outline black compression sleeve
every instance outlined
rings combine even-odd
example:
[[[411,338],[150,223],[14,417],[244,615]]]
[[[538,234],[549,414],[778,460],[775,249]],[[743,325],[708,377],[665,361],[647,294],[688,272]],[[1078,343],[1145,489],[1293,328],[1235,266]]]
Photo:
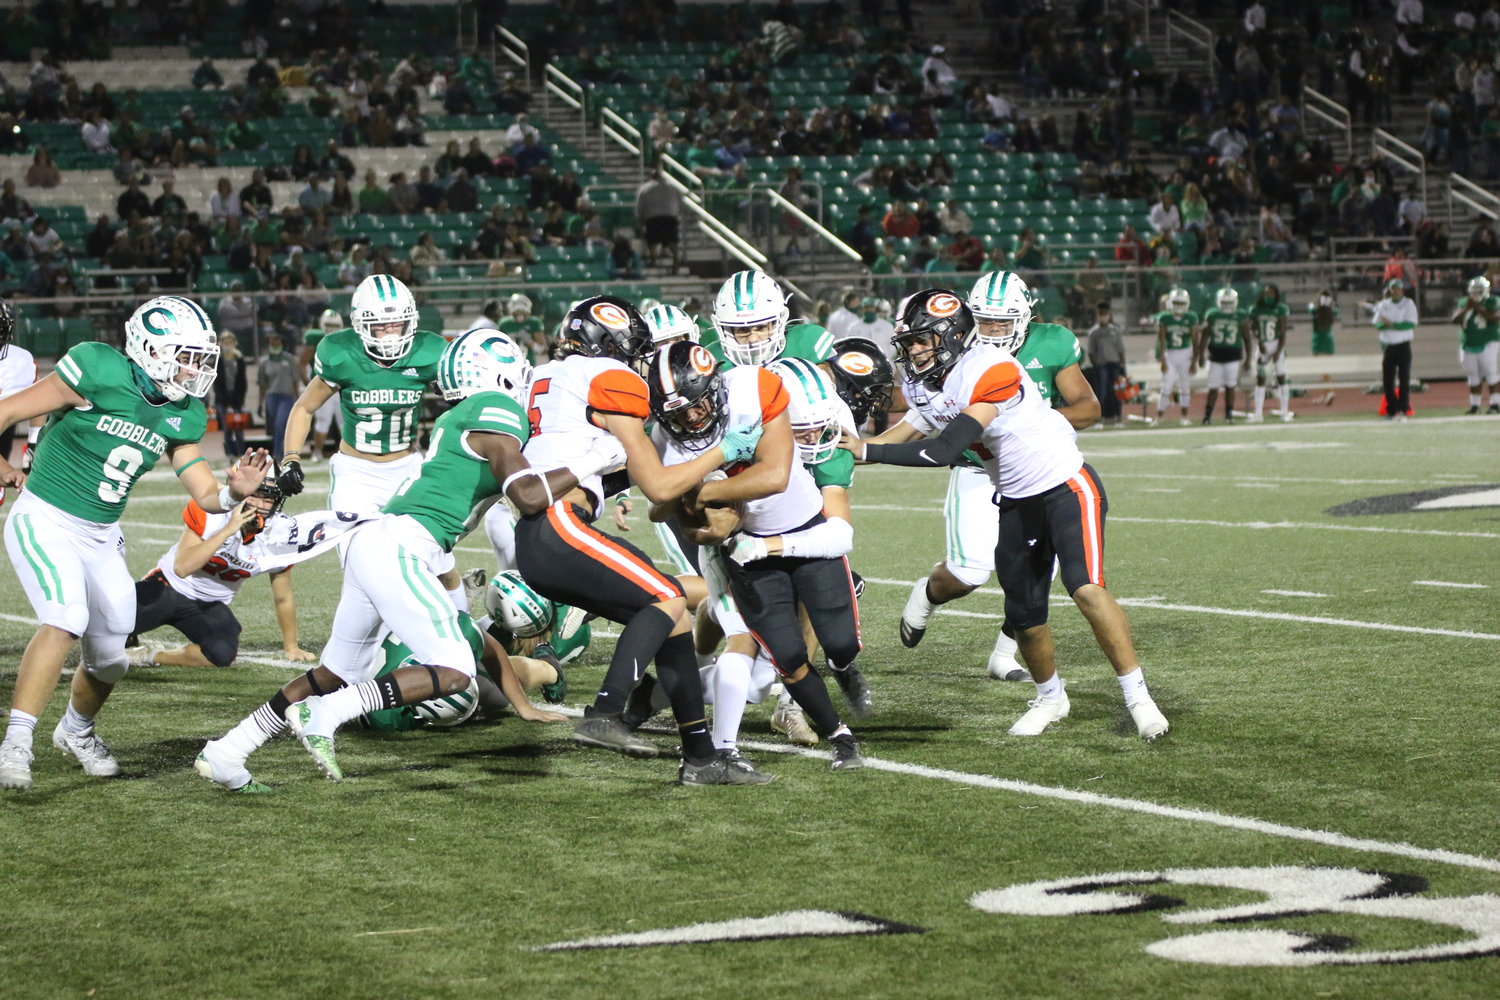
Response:
[[[944,467],[952,464],[982,436],[983,426],[971,416],[961,413],[935,438],[897,444],[867,444],[865,450],[864,460],[872,463],[919,467]]]

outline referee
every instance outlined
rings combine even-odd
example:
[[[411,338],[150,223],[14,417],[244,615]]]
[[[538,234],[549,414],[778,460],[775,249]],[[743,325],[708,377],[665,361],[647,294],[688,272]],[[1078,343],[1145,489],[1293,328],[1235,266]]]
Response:
[[[1386,284],[1386,297],[1376,304],[1372,321],[1377,331],[1383,351],[1382,374],[1386,418],[1398,422],[1405,422],[1410,412],[1410,378],[1413,340],[1418,318],[1415,302],[1406,295],[1402,281],[1397,277]]]

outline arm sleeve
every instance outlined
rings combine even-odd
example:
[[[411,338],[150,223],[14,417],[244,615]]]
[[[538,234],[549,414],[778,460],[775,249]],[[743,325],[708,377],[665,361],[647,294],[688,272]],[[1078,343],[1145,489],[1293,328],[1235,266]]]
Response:
[[[801,558],[838,558],[848,554],[853,548],[853,527],[841,518],[834,517],[810,528],[782,535],[783,555]]]
[[[944,467],[952,464],[983,434],[983,426],[969,414],[960,413],[937,438],[896,444],[866,444],[864,460],[873,463],[919,467]]]

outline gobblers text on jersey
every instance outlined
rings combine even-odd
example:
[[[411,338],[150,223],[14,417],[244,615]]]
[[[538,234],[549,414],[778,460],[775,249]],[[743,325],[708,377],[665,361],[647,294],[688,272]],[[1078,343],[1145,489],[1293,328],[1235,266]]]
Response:
[[[387,389],[365,390],[351,389],[346,391],[352,405],[415,405],[421,401],[421,390],[409,389]]]
[[[166,441],[162,436],[150,429],[121,418],[106,415],[102,415],[95,426],[99,431],[145,447],[158,457],[164,453]]]

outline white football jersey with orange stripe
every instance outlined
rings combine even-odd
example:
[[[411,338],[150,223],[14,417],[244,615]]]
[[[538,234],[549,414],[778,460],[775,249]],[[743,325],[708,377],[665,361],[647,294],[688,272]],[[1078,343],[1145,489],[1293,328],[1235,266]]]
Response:
[[[226,603],[232,600],[244,580],[259,571],[253,560],[241,552],[242,538],[235,532],[224,542],[202,568],[182,578],[173,571],[178,545],[174,544],[160,559],[157,566],[172,589],[192,599]],[[220,531],[229,521],[229,513],[209,514],[191,500],[182,512],[182,519],[185,526],[204,539]]]
[[[600,438],[610,436],[596,419],[606,414],[620,414],[649,419],[648,389],[640,376],[618,360],[575,355],[534,368],[528,414],[532,435],[523,448],[523,454],[532,467],[541,472],[559,468],[583,454]],[[601,479],[597,474],[579,484],[596,498],[596,506],[605,499]]]
[[[741,525],[741,531],[758,536],[773,536],[800,528],[822,511],[821,495],[811,475],[795,457],[794,451],[787,488],[781,493],[746,503]],[[739,366],[721,374],[726,387],[728,415],[723,429],[766,423],[786,410],[789,400],[780,378],[768,369],[756,366]],[[653,439],[665,465],[678,464],[690,460],[718,443],[718,438],[705,442],[696,450],[690,450],[669,437],[661,427],[653,430]],[[743,470],[744,466],[733,466],[725,469],[731,477]]]
[[[944,380],[943,393],[962,409],[982,401],[1002,405],[1019,393],[1020,400],[1000,411],[984,430],[977,450],[1002,497],[1014,498],[1034,496],[1068,481],[1081,467],[1084,459],[1076,444],[1076,432],[1067,419],[1051,407],[1011,353],[997,346],[977,343],[963,355]]]

